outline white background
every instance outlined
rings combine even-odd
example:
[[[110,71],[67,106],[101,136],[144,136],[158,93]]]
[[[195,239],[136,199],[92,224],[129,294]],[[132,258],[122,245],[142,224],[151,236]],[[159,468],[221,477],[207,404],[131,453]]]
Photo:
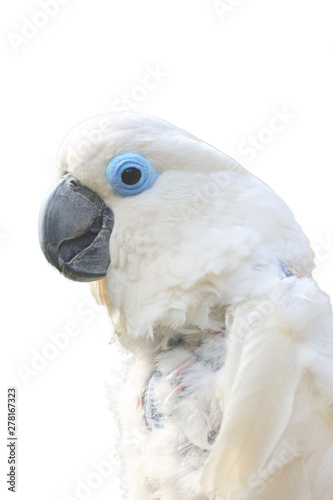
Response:
[[[332,151],[333,82],[332,59],[332,6],[330,1],[291,0],[225,0],[218,9],[211,0],[123,0],[64,0],[52,17],[42,13],[42,1],[19,0],[2,4],[2,19],[1,188],[0,252],[1,272],[1,319],[0,468],[1,498],[14,498],[6,489],[7,456],[6,443],[6,393],[9,385],[18,387],[18,468],[17,499],[56,500],[83,498],[82,490],[76,490],[81,481],[99,481],[93,464],[109,460],[114,448],[115,428],[106,395],[106,381],[117,388],[119,360],[109,342],[110,325],[105,312],[90,302],[89,286],[68,281],[48,265],[39,248],[37,233],[38,212],[43,197],[56,178],[54,165],[58,147],[64,135],[78,122],[94,115],[107,112],[132,95],[130,108],[164,118],[222,150],[265,181],[289,204],[317,252],[317,267],[314,276],[325,291],[333,294]],[[31,367],[35,352],[42,353],[50,342],[50,335],[69,329],[72,322],[80,332],[32,375],[22,377],[19,366]],[[114,474],[84,496],[95,500],[120,498]],[[290,113],[289,123],[273,134],[266,130],[277,111]],[[266,139],[254,156],[242,153],[242,145],[251,136]],[[147,90],[142,85],[151,70],[162,72],[153,89]],[[40,26],[29,30],[27,20]],[[30,38],[17,38],[28,31]]]

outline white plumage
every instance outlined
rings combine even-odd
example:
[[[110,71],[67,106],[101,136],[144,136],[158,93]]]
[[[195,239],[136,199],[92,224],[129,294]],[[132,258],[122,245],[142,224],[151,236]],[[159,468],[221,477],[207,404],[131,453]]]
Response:
[[[68,172],[101,197],[114,214],[115,222],[110,241],[111,264],[105,279],[95,284],[95,291],[108,306],[120,343],[134,355],[124,386],[120,391],[119,410],[123,438],[122,449],[129,500],[331,500],[333,493],[333,327],[329,300],[312,279],[313,256],[306,238],[287,206],[271,189],[224,154],[169,123],[139,114],[109,114],[89,120],[76,127],[65,139],[60,152],[61,174]],[[112,158],[126,152],[134,152],[144,156],[160,174],[153,186],[136,196],[117,197],[106,179],[106,167]]]

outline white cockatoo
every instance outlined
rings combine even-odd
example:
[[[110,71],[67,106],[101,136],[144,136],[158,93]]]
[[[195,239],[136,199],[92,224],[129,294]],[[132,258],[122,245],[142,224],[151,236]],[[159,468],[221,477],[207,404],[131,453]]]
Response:
[[[329,300],[312,279],[313,255],[306,237],[287,206],[269,187],[224,154],[186,132],[164,121],[136,113],[111,113],[85,121],[72,130],[65,139],[60,150],[61,178],[46,198],[40,216],[40,242],[47,259],[67,277],[80,281],[92,281],[95,294],[108,308],[120,344],[132,355],[124,386],[119,392],[119,411],[122,436],[122,451],[129,500],[329,500],[333,499],[333,319]]]

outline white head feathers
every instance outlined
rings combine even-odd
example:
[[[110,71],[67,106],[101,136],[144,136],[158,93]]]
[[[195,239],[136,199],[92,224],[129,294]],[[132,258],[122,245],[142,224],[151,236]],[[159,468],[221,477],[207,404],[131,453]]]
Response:
[[[227,156],[200,140],[162,120],[135,113],[111,113],[82,122],[68,134],[60,150],[61,173],[70,172],[80,181],[96,192],[114,212],[115,223],[110,242],[111,265],[107,274],[107,288],[114,314],[119,316],[121,329],[132,337],[152,335],[154,330],[165,327],[175,330],[194,328],[218,330],[221,322],[217,311],[229,304],[265,290],[270,283],[279,276],[279,262],[283,263],[300,276],[310,276],[313,266],[313,257],[307,239],[287,206],[270,188]],[[161,175],[151,188],[135,196],[122,198],[116,197],[106,179],[106,167],[112,158],[124,152],[134,152],[143,155]]]

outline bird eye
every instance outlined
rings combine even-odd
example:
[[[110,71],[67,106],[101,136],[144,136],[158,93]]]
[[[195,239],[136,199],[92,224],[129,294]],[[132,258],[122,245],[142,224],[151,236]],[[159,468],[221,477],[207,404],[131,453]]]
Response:
[[[108,182],[112,187],[116,195],[122,197],[136,195],[149,188],[153,185],[159,174],[145,157],[136,153],[124,153],[113,158],[108,164],[106,173]]]
[[[122,172],[121,177],[122,180],[124,184],[129,185],[133,185],[140,181],[142,175],[141,172],[138,168],[132,167],[128,167]]]

